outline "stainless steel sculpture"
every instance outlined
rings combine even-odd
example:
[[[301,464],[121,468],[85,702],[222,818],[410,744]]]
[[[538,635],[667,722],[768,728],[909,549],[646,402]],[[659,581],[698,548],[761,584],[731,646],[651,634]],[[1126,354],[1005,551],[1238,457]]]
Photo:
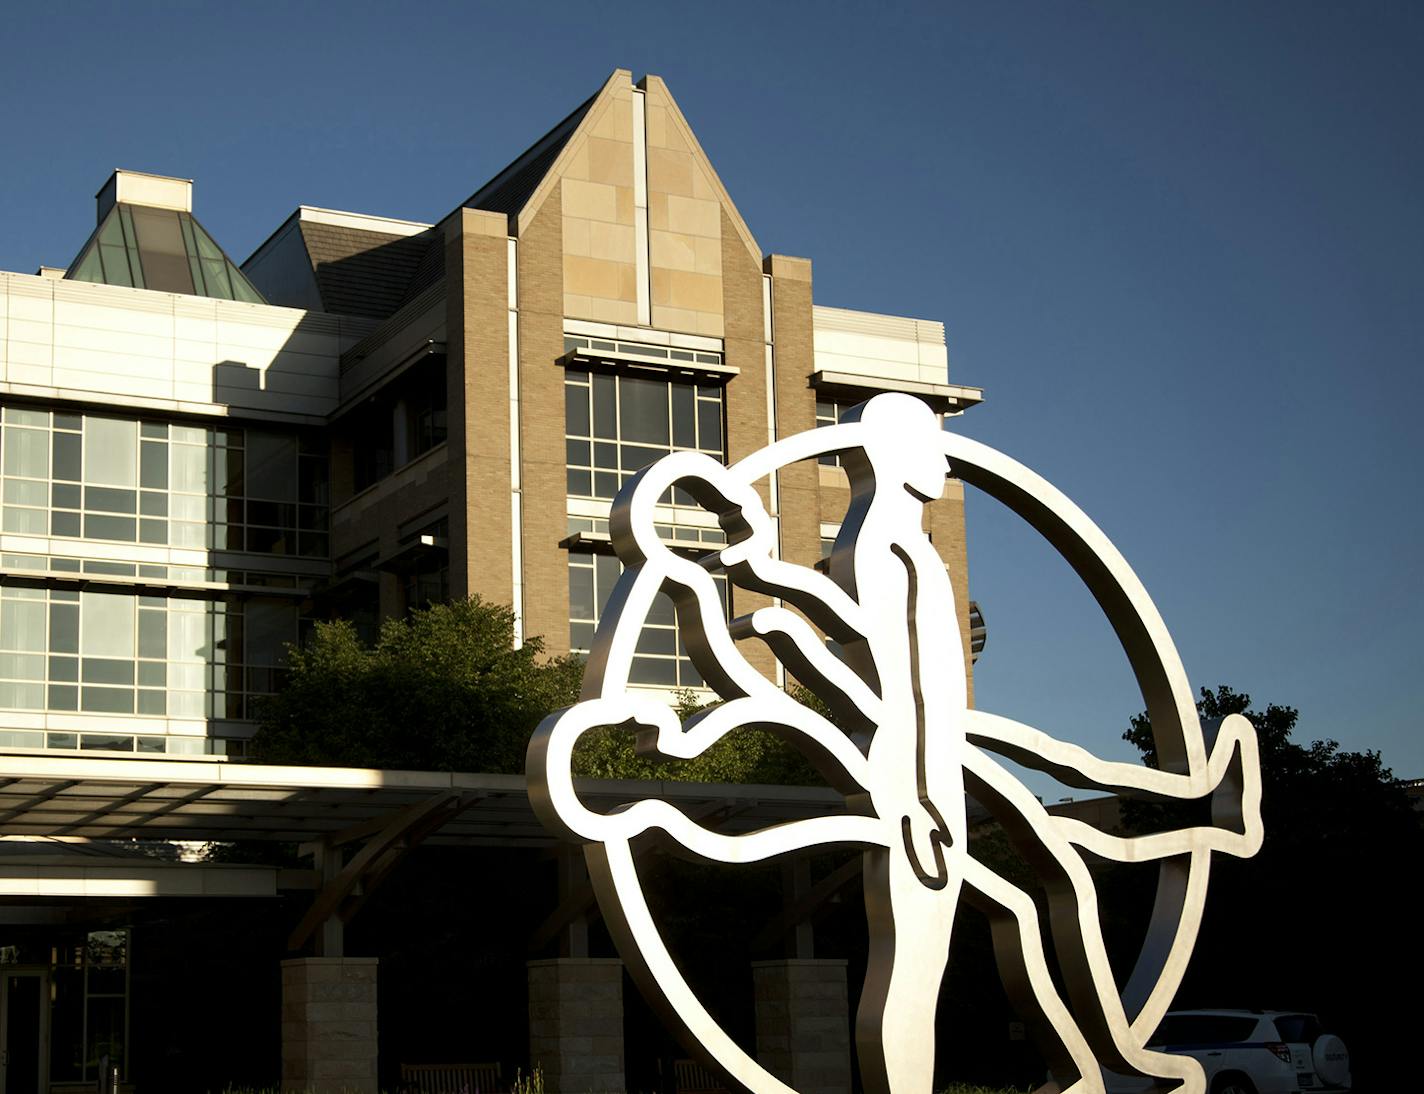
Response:
[[[695,997],[667,950],[644,898],[629,842],[656,829],[703,859],[742,864],[828,844],[862,847],[871,953],[855,1032],[862,1080],[870,1094],[929,1094],[933,1074],[935,1009],[961,891],[991,917],[996,957],[1011,997],[1048,1060],[1058,1091],[1103,1091],[1103,1070],[1154,1078],[1158,1089],[1201,1092],[1204,1080],[1197,1062],[1144,1047],[1181,981],[1200,922],[1212,851],[1249,857],[1261,844],[1258,759],[1254,729],[1237,715],[1203,732],[1183,667],[1159,615],[1129,567],[1097,527],[1053,486],[999,452],[948,432],[916,398],[883,394],[847,413],[840,424],[784,439],[727,468],[696,453],[673,453],[642,471],[620,492],[610,520],[614,548],[626,569],[608,601],[587,666],[581,702],[544,720],[527,753],[531,798],[544,824],[583,844],[602,911],[629,969],[669,1023],[728,1076],[758,1094],[789,1091],[728,1037]],[[1134,670],[1150,715],[1161,769],[1107,761],[1023,724],[967,707],[955,588],[922,528],[923,504],[940,496],[951,473],[1006,504],[1053,544],[1082,578],[1112,623]],[[584,807],[572,782],[571,755],[581,733],[610,724],[636,731],[639,750],[669,758],[695,757],[736,727],[769,727],[800,748],[847,801],[845,813],[796,821],[736,836],[710,831],[665,802],[645,798],[606,815]],[[779,559],[777,530],[754,485],[786,464],[840,451],[853,498],[825,574]],[[1177,799],[1210,799],[1212,824],[1125,839],[1050,813],[995,757],[1005,757],[1075,786]],[[672,596],[689,654],[724,703],[681,724],[663,700],[628,688],[628,675],[640,628],[658,591]],[[1159,888],[1144,948],[1123,991],[1114,984],[1084,851],[1109,860],[1159,862]],[[1038,911],[1030,897],[967,853],[965,793],[990,809],[1047,885],[1049,924],[1067,998],[1050,976]],[[730,545],[699,562],[673,552],[655,534],[654,506],[674,482],[719,516]],[[736,641],[760,640],[832,709],[844,732],[751,668]],[[728,624],[709,570],[724,569],[734,586],[770,595],[774,602]],[[840,644],[842,657],[830,652],[821,633]]]

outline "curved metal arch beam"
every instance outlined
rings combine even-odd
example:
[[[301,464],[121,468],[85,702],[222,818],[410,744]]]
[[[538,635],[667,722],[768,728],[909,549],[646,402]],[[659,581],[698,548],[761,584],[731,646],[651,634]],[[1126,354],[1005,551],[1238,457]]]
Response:
[[[1156,749],[1163,771],[1198,779],[1206,772],[1207,756],[1194,696],[1172,638],[1146,590],[1115,546],[1079,507],[1039,475],[997,450],[947,431],[940,440],[953,474],[1007,506],[1044,537],[1073,568],[1108,618],[1128,658],[1151,718]],[[1150,1030],[1161,1021],[1184,975],[1203,915],[1210,849],[1200,844],[1186,854],[1160,860],[1158,890],[1144,946],[1121,997],[1133,1027]]]
[[[1049,542],[1079,576],[1107,617],[1128,657],[1151,718],[1156,748],[1163,770],[1193,775],[1205,765],[1206,757],[1193,692],[1172,639],[1151,598],[1125,559],[1098,526],[1073,502],[1043,478],[1005,454],[961,435],[945,432],[942,445],[950,464],[950,473],[981,490],[1016,513]]]

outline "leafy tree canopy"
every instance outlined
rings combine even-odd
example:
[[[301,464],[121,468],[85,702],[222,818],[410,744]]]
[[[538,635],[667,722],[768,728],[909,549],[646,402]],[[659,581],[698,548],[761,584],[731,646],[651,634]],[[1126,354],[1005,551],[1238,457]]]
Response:
[[[1424,973],[1424,945],[1419,934],[1415,873],[1424,856],[1424,826],[1403,788],[1375,751],[1345,751],[1335,740],[1292,741],[1299,714],[1295,708],[1273,704],[1254,710],[1250,696],[1222,685],[1213,692],[1203,688],[1197,709],[1205,720],[1242,712],[1256,728],[1260,747],[1264,844],[1253,860],[1217,857],[1197,950],[1175,1006],[1252,1006],[1298,1008],[1315,1012],[1347,1043],[1358,1088],[1391,1089],[1407,1085],[1408,1067],[1396,1049],[1415,1033],[1408,1009],[1378,1007],[1381,974],[1408,984]],[[1160,826],[1164,807],[1125,801],[1124,821],[1139,830]],[[1124,736],[1154,762],[1149,719],[1138,714]]]
[[[545,658],[543,641],[532,637],[517,649],[514,644],[514,615],[509,608],[474,597],[413,612],[406,620],[385,620],[373,648],[364,644],[349,621],[319,623],[306,645],[289,649],[286,685],[262,704],[252,750],[262,762],[513,773],[522,772],[525,745],[542,716],[575,700],[583,667],[576,658]]]
[[[385,620],[374,647],[365,644],[349,621],[319,622],[304,646],[289,648],[285,685],[260,705],[252,752],[261,762],[522,774],[527,743],[541,718],[576,700],[584,667],[578,657],[546,657],[543,640],[534,636],[515,649],[513,610],[475,597],[416,611],[404,620]],[[633,734],[609,726],[584,738],[575,757],[575,773],[588,777],[738,783],[809,783],[818,781],[801,755],[770,733],[759,729],[738,730],[694,760],[660,762],[635,754]],[[678,712],[683,719],[701,709],[695,692],[683,692]],[[813,694],[799,688],[798,699],[818,706]]]
[[[1297,708],[1270,703],[1262,710],[1253,710],[1251,696],[1220,684],[1215,692],[1203,687],[1197,709],[1203,720],[1217,720],[1232,714],[1244,714],[1255,727],[1260,749],[1266,848],[1270,852],[1272,842],[1308,836],[1317,854],[1330,849],[1346,851],[1369,831],[1376,841],[1382,830],[1406,834],[1419,830],[1418,821],[1407,796],[1377,752],[1343,751],[1337,741],[1323,738],[1302,746],[1291,739],[1299,718]],[[1146,764],[1157,766],[1150,720],[1145,712],[1134,716],[1123,737],[1143,752]],[[1130,803],[1136,807],[1125,810],[1126,820],[1145,828],[1163,808]]]

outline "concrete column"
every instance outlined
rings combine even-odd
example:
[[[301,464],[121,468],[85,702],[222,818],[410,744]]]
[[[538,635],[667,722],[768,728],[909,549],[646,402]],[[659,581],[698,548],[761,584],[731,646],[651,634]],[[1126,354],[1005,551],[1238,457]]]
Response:
[[[625,1091],[622,988],[622,962],[611,958],[556,958],[528,962],[530,1064],[542,1069],[546,1090],[553,1094],[594,1094]]]
[[[801,1094],[848,1094],[851,1089],[850,1034],[845,961],[824,959],[782,959],[753,963],[757,1053],[760,1064]]]
[[[317,957],[282,961],[282,1091],[304,1094],[378,1094],[377,1069],[377,958]]]

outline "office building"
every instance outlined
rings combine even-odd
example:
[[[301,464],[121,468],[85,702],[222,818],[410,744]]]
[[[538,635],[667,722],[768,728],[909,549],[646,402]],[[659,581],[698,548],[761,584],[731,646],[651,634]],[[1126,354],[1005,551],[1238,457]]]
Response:
[[[159,1080],[155,1031],[139,1029],[142,938],[127,931],[141,898],[272,896],[282,880],[275,869],[133,856],[108,840],[283,838],[306,843],[413,805],[436,784],[386,798],[375,782],[291,776],[289,794],[244,766],[256,698],[277,686],[284,650],[316,620],[350,617],[364,631],[427,603],[474,594],[514,606],[520,636],[541,635],[552,653],[586,650],[618,565],[608,547],[608,504],[628,475],[665,452],[687,448],[731,462],[779,437],[815,428],[878,390],[910,391],[948,415],[979,402],[980,390],[950,383],[943,324],[815,304],[810,260],[763,253],[665,84],[622,71],[437,224],[301,206],[239,265],[200,223],[202,183],[117,170],[98,193],[97,225],[55,225],[55,248],[75,253],[68,268],[0,274],[0,775],[0,836],[0,877],[16,936],[0,1022],[9,1031],[10,1091],[92,1082],[105,1054],[140,1091]],[[813,565],[834,537],[849,499],[844,471],[829,458],[783,469],[765,488],[785,559]],[[701,684],[670,617],[653,624],[634,681],[665,692]],[[675,491],[658,515],[668,541],[699,554],[723,541],[715,518]],[[967,586],[962,488],[952,482],[928,529],[961,593]],[[728,610],[740,616],[761,601],[734,589]],[[964,602],[959,621],[969,671],[971,616]],[[251,800],[271,805],[207,810],[204,802]],[[325,1081],[312,1070],[286,1076],[294,1083]],[[474,834],[478,809],[460,814]]]

